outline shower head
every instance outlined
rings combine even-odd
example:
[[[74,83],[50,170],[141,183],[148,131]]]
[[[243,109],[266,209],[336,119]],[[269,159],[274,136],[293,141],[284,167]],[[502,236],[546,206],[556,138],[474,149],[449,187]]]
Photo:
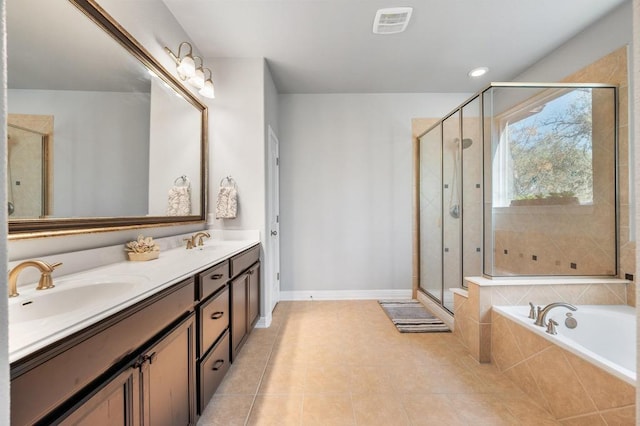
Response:
[[[473,140],[470,138],[466,138],[462,139],[462,148],[465,149],[469,148],[473,143]],[[460,143],[460,139],[459,138],[455,138],[454,143],[456,144],[456,148]]]

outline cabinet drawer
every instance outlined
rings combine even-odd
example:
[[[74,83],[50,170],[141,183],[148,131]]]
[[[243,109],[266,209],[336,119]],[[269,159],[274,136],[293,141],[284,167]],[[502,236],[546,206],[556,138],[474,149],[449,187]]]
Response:
[[[208,350],[215,341],[229,325],[229,289],[227,286],[223,291],[199,307],[199,318],[200,330],[198,354],[201,355]]]
[[[231,276],[235,277],[259,260],[260,250],[260,246],[256,245],[255,247],[251,248],[246,251],[231,258]]]
[[[230,366],[229,357],[229,333],[227,330],[223,337],[205,359],[199,363],[199,407],[198,412],[201,414],[223,379]]]
[[[195,298],[200,301],[205,299],[226,284],[229,279],[229,261],[225,261],[205,271],[198,274],[198,292]]]

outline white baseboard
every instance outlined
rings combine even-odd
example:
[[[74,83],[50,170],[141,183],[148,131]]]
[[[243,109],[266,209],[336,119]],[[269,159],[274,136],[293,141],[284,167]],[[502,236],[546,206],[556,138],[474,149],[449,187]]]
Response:
[[[453,332],[454,330],[455,324],[453,315],[419,291],[418,290],[417,296],[418,300],[429,310],[437,317],[443,321]]]
[[[268,328],[271,324],[272,320],[272,316],[270,315],[267,317],[261,316],[254,326],[256,328]]]
[[[395,290],[390,289],[386,290],[345,290],[323,291],[280,291],[280,301],[298,301],[321,300],[344,300],[399,299],[404,299],[411,298],[411,289],[403,290]]]

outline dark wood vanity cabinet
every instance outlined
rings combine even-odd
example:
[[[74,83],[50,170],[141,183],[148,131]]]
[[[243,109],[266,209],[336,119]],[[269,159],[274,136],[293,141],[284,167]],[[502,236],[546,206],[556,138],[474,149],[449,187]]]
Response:
[[[168,405],[164,398],[171,398],[171,412],[189,412],[189,420],[183,424],[195,423],[195,376],[194,371],[195,349],[194,302],[194,279],[192,278],[175,285],[82,331],[60,341],[11,365],[11,425],[40,424],[57,424],[68,418],[87,412],[88,420],[97,417],[115,420],[106,424],[120,424],[117,419],[125,419],[124,424],[139,424],[148,406],[147,417],[159,407]],[[142,396],[141,415],[135,416],[135,394]],[[140,377],[130,377],[132,366],[139,370]],[[134,401],[132,408],[127,403],[120,405],[118,401],[130,401],[131,397]],[[185,386],[190,387],[187,397],[183,398]],[[179,376],[170,372],[179,368]],[[185,381],[178,384],[177,376]],[[124,413],[119,413],[117,407],[121,407]],[[153,393],[153,398],[144,399]]]
[[[84,425],[91,426],[114,425],[195,425],[195,374],[193,362],[195,347],[195,321],[193,313],[167,333],[111,379],[107,381],[70,410],[59,419],[61,425]]]
[[[215,392],[230,366],[229,329],[230,308],[229,303],[229,286],[226,281],[220,288],[197,306],[198,340],[197,378],[198,388],[198,413],[200,414]],[[210,275],[206,274],[200,274],[200,278]],[[228,262],[225,262],[227,273],[228,271]]]
[[[102,321],[11,364],[11,424],[118,425],[192,425],[212,397],[259,317],[260,307],[260,245],[256,245],[182,282],[176,284]]]
[[[246,339],[253,328],[259,317],[260,303],[260,276],[259,245],[242,253],[231,259],[231,274],[234,278],[231,282],[231,358],[232,362],[235,360]]]

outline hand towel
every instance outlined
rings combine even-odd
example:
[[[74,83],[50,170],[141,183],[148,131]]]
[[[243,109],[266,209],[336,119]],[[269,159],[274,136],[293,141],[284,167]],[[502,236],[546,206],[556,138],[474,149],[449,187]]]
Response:
[[[170,188],[168,195],[168,200],[167,215],[172,216],[186,216],[191,215],[191,197],[190,186],[177,186],[175,185]]]
[[[235,187],[231,186],[221,186],[218,193],[216,209],[216,219],[231,219],[236,218],[237,210],[237,191]]]

